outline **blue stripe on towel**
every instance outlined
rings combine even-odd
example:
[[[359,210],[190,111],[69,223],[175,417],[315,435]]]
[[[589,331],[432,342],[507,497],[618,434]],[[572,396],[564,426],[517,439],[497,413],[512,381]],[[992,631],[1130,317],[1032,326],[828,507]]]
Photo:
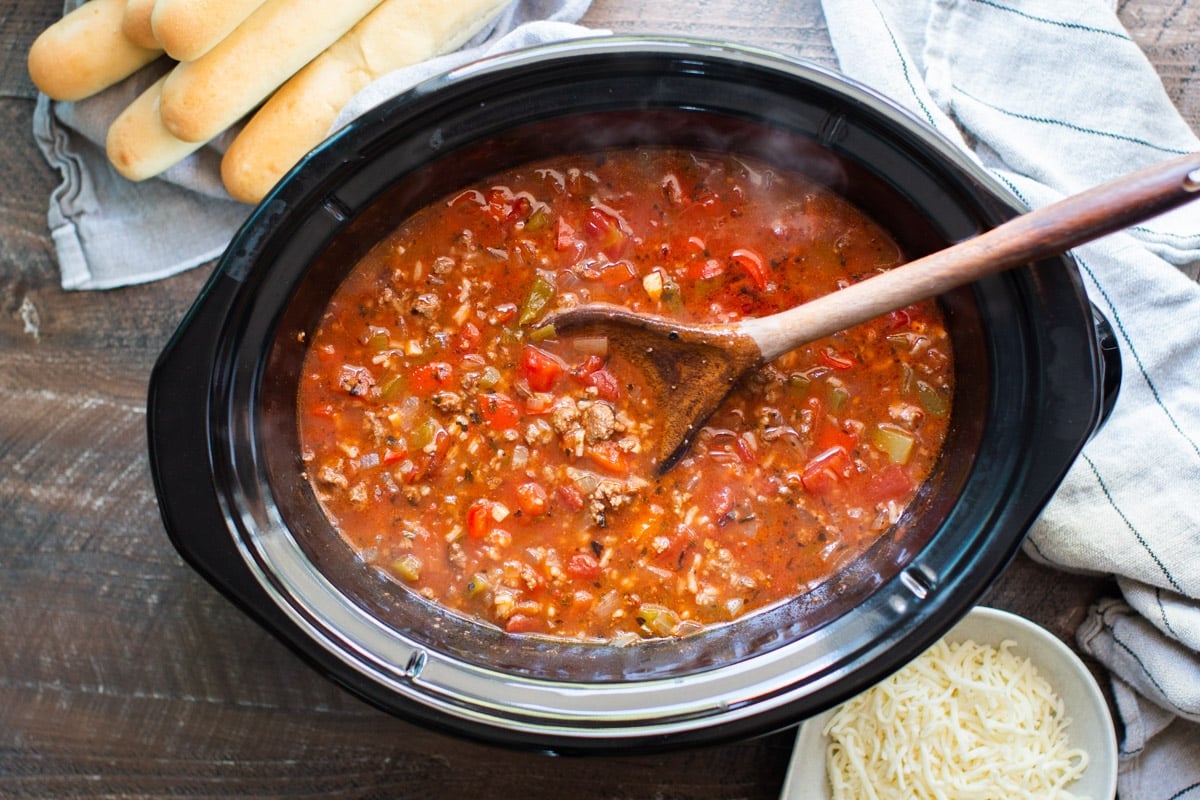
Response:
[[[1132,41],[1131,37],[1126,33],[1058,20],[1032,15],[1018,9],[989,0],[973,0],[973,2],[1017,15],[1032,21],[1075,30],[1109,36],[1125,41]]]
[[[1099,281],[1088,263],[1075,250],[1073,254],[1076,261],[1106,302],[1111,317],[1111,321],[1117,328],[1154,399],[1156,404],[1162,411],[1172,426],[1196,453],[1200,457],[1200,444],[1185,431],[1165,404],[1157,387],[1145,366],[1125,327],[1122,319],[1106,290]]]
[[[1061,127],[1078,132],[1115,140],[1137,144],[1160,152],[1181,155],[1190,154],[1190,150],[1158,145],[1143,139],[1122,134],[1084,127],[1061,119],[1031,115],[1013,111],[997,106],[970,93],[955,83],[954,88],[958,93],[1000,113],[1013,118],[1036,123]]]
[[[924,114],[929,125],[935,129],[939,128],[933,115],[920,96],[910,74],[908,61],[905,57],[894,32],[888,23],[887,18],[879,7],[877,2],[873,2],[880,21],[886,30],[902,70],[903,76],[912,93],[914,99]]]
[[[1155,587],[1155,600],[1163,627],[1174,639],[1182,641],[1181,637],[1171,624],[1164,604],[1162,598],[1162,591],[1161,587]]]
[[[1141,533],[1125,514],[1115,500],[1094,462],[1084,453],[1081,458],[1090,468],[1096,481],[1105,497],[1133,535],[1173,587],[1180,593],[1184,593],[1182,589],[1158,554],[1154,551]]]
[[[1119,637],[1114,626],[1110,623],[1106,613],[1102,619],[1102,624],[1110,633],[1113,643],[1123,651],[1138,666],[1149,681],[1158,691],[1162,699],[1180,714],[1185,715],[1195,714],[1195,709],[1186,709],[1181,706],[1171,697],[1135,650]]]
[[[1182,789],[1178,792],[1170,796],[1167,800],[1178,800],[1195,791],[1200,793],[1200,782],[1196,782]]]

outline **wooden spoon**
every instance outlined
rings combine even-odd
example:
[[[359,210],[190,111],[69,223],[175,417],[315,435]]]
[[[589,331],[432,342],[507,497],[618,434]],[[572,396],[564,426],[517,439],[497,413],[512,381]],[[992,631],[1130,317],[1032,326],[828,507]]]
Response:
[[[612,304],[594,303],[552,313],[543,320],[558,334],[607,337],[609,351],[623,354],[644,374],[645,389],[657,404],[661,418],[658,441],[646,443],[646,450],[655,454],[656,472],[665,473],[684,455],[695,434],[744,374],[799,346],[994,273],[1064,253],[1068,249],[1165,212],[1200,196],[1200,156],[1199,152],[1152,166],[1015,218],[987,232],[783,312],[728,324],[692,324],[636,312]]]

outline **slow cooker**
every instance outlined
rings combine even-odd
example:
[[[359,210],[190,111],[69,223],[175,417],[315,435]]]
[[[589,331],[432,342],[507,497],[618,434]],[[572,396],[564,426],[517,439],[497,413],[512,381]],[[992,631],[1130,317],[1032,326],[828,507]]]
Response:
[[[908,512],[872,549],[825,584],[791,601],[698,634],[622,647],[513,635],[445,611],[365,567],[331,528],[302,475],[294,404],[305,343],[334,288],[366,250],[418,208],[494,171],[545,156],[615,146],[657,144],[736,151],[801,171],[835,189],[888,228],[912,257],[977,234],[1019,213],[1014,199],[974,163],[895,103],[830,71],[746,47],[682,39],[609,37],[539,47],[472,64],[421,84],[354,121],[305,158],[254,211],[235,237],[153,370],[147,404],[151,466],[166,531],[188,564],[328,677],[386,711],[453,733],[500,744],[558,752],[601,752],[695,745],[768,732],[815,714],[879,681],[925,649],[965,615],[1016,553],[1028,529],[1114,403],[1121,364],[1108,326],[1089,304],[1071,258],[1048,259],[941,296],[954,344],[957,386],[947,443],[934,474]]]

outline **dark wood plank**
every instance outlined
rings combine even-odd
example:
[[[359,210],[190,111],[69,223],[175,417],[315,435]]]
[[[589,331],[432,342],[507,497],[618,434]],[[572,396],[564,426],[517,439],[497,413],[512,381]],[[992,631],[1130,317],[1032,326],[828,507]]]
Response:
[[[36,93],[26,69],[26,55],[30,44],[37,35],[62,15],[63,3],[59,0],[0,0],[0,98],[33,98]]]
[[[1119,17],[1159,72],[1168,95],[1195,129],[1200,118],[1200,35],[1200,0],[1163,0],[1163,2],[1126,2],[1119,5]]]
[[[779,3],[757,0],[736,4],[711,0],[688,4],[647,0],[595,0],[581,23],[592,27],[606,29],[618,34],[661,34],[722,40],[765,48],[808,59],[823,66],[836,67],[836,61],[819,4],[814,2]]]

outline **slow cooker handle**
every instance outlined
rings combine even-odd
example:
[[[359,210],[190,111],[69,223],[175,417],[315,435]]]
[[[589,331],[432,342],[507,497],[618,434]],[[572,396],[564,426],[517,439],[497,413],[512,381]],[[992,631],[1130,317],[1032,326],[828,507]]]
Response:
[[[1091,302],[1091,307],[1096,339],[1099,349],[1099,383],[1101,390],[1101,405],[1100,414],[1092,431],[1092,437],[1102,428],[1110,416],[1118,398],[1123,370],[1118,341],[1115,330],[1110,322],[1095,304]]]

